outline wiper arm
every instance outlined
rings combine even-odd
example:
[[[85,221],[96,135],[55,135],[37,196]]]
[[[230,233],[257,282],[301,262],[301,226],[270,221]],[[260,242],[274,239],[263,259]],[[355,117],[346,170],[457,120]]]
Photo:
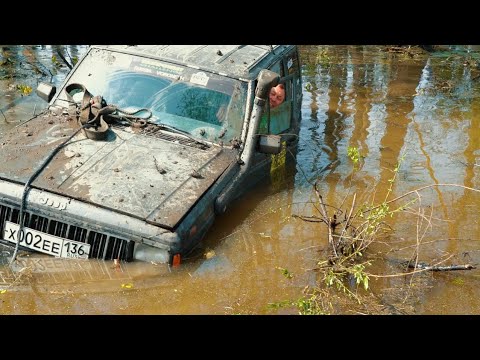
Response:
[[[209,144],[198,139],[193,136],[189,133],[185,131],[170,125],[168,125],[161,123],[152,123],[159,127],[163,129],[168,130],[175,133],[178,133],[185,136],[191,140],[208,148],[210,148],[210,144]]]
[[[202,141],[194,137],[189,133],[173,126],[162,123],[159,123],[149,120],[153,115],[151,109],[143,108],[132,111],[123,110],[116,107],[115,108],[118,113],[122,113],[122,115],[109,115],[112,117],[119,119],[125,120],[131,124],[132,124],[138,121],[141,121],[145,123],[148,122],[148,123],[169,131],[183,135],[198,144],[202,145],[207,148],[210,148],[210,144]],[[147,117],[140,117],[134,115],[142,111],[146,111],[150,113]]]

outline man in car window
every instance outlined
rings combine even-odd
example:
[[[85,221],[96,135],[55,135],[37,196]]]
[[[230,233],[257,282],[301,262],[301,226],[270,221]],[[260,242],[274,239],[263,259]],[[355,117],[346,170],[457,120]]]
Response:
[[[285,89],[284,84],[279,84],[275,87],[272,87],[269,96],[270,102],[270,106],[272,109],[280,105],[285,99]]]
[[[276,108],[284,102],[285,98],[285,88],[284,84],[280,84],[275,87],[272,87],[269,96],[269,101],[270,109]],[[262,116],[259,126],[258,133],[261,134],[266,134],[268,131],[268,125],[270,117],[268,110],[266,110]],[[276,112],[278,116],[278,111],[276,111]]]

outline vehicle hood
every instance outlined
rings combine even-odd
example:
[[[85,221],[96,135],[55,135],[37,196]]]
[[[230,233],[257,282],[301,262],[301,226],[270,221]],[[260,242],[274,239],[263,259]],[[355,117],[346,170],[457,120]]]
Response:
[[[106,141],[95,141],[86,138],[82,130],[59,151],[40,174],[32,183],[34,187],[77,199],[139,218],[166,228],[173,229],[204,193],[235,159],[235,150],[213,146],[205,150],[175,142],[116,129],[110,129]],[[6,133],[0,140],[0,178],[24,184],[48,157],[57,146],[79,129],[76,119],[67,115],[42,115]]]

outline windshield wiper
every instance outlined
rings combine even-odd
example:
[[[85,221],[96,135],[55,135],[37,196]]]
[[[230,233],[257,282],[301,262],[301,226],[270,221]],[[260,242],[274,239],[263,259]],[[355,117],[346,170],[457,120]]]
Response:
[[[146,108],[136,109],[138,110],[129,111],[121,109],[117,109],[117,112],[123,113],[120,115],[114,115],[110,114],[111,117],[121,120],[126,120],[131,125],[139,121],[153,125],[162,129],[167,130],[171,132],[180,134],[195,142],[196,143],[201,145],[206,148],[210,148],[211,145],[194,137],[188,132],[173,126],[162,123],[158,123],[149,119],[152,117],[152,111]],[[150,112],[149,117],[140,117],[133,115],[142,111],[146,111]]]

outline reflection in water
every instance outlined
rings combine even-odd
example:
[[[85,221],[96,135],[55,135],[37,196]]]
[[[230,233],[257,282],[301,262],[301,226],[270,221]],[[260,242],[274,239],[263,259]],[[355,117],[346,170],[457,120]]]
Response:
[[[199,249],[179,268],[174,269],[151,263],[132,263],[116,266],[111,262],[77,262],[32,256],[11,270],[4,261],[0,273],[0,311],[7,314],[247,314],[296,314],[296,309],[269,310],[268,303],[301,298],[305,286],[313,286],[318,279],[313,270],[327,245],[325,229],[319,223],[306,223],[291,215],[317,215],[312,183],[318,179],[320,190],[329,204],[338,204],[355,190],[358,201],[383,200],[387,194],[395,165],[401,161],[397,182],[392,187],[391,198],[425,185],[452,183],[480,189],[480,89],[477,66],[480,56],[474,49],[458,47],[447,51],[413,54],[389,53],[384,46],[302,46],[301,53],[303,72],[303,106],[296,174],[287,176],[282,186],[266,184],[243,197],[232,210],[220,217]],[[418,260],[433,263],[453,254],[448,264],[480,263],[480,234],[478,228],[479,194],[459,188],[443,186],[422,192],[413,207],[426,215],[419,223],[416,214],[402,213],[388,221],[394,231],[384,244],[374,250],[403,249],[389,252],[386,259],[376,259],[369,271],[374,274],[392,274],[401,272],[399,263],[415,255],[413,244],[422,241]],[[429,314],[480,313],[480,293],[478,269],[466,272],[423,273],[410,277],[393,277],[370,282],[373,293],[387,312]],[[0,105],[11,122],[16,123],[32,113],[35,95],[19,96],[14,86],[21,82],[34,85],[37,80],[21,75],[38,68],[38,76],[44,81],[54,69],[50,56],[58,50],[48,45],[28,48],[12,47],[1,52],[0,85],[4,94],[0,99]],[[356,147],[365,158],[355,172],[347,153],[348,147]],[[70,46],[59,49],[66,58],[80,56],[85,47]],[[59,81],[68,71],[64,68],[56,69],[54,80]],[[0,136],[8,127],[0,113]],[[392,305],[399,302],[409,306],[401,310]],[[336,310],[351,314],[351,308]],[[291,277],[284,276],[283,269],[287,269]]]
[[[61,52],[67,61],[73,62],[72,58],[77,58],[86,51],[86,46],[77,45],[71,46],[57,45],[53,46],[45,45],[37,45],[35,46],[6,46],[0,47],[0,91],[1,95],[0,100],[0,138],[4,132],[36,114],[46,107],[47,103],[35,95],[35,90],[40,82],[50,82],[56,85],[60,84],[68,73],[69,69],[59,57],[57,51]],[[30,87],[31,93],[21,92],[24,86]]]

